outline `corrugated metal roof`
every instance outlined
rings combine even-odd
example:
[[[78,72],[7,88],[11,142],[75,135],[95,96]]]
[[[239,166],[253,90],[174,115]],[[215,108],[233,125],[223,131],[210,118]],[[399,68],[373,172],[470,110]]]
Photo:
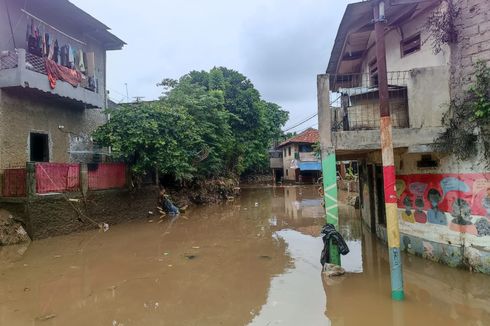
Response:
[[[56,19],[64,25],[66,24],[79,26],[79,29],[83,31],[83,33],[95,39],[101,43],[106,50],[120,50],[126,43],[110,32],[109,33],[110,28],[83,10],[67,0],[32,0],[27,3],[26,10],[32,12],[41,18],[53,16],[53,13],[56,13]]]

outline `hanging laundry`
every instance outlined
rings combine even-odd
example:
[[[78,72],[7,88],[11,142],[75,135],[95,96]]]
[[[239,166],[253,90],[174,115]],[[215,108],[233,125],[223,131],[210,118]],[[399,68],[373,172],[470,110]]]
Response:
[[[57,63],[59,63],[59,47],[57,39],[56,41],[55,39],[53,49],[53,53],[52,60],[53,60]]]
[[[45,33],[45,51],[44,55],[47,56],[49,56],[50,50],[50,37],[49,33]]]
[[[95,59],[94,52],[87,52],[86,55],[86,63],[85,61],[87,74],[90,77],[94,77],[95,73]]]
[[[86,71],[85,67],[84,58],[84,52],[80,49],[78,54],[79,60],[79,66],[78,64],[79,71],[84,72]]]
[[[69,68],[73,68],[74,64],[74,56],[73,49],[69,43],[68,45],[68,66]]]
[[[51,89],[54,89],[56,86],[57,80],[65,81],[75,87],[79,86],[82,80],[82,76],[81,73],[75,70],[64,67],[57,64],[53,61],[45,58],[45,62],[46,70]]]

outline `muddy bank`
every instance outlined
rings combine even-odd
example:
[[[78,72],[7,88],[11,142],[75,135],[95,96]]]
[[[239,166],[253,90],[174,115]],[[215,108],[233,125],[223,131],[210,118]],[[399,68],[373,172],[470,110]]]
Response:
[[[217,203],[235,198],[240,195],[240,190],[238,180],[229,178],[222,178],[218,179],[213,179],[202,181],[196,181],[183,187],[170,186],[164,187],[166,192],[170,195],[171,199],[175,202],[178,207],[193,205],[197,205]]]

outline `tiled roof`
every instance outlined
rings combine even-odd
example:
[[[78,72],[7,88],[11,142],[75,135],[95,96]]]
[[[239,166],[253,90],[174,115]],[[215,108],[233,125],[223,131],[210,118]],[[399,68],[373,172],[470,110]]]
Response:
[[[313,144],[319,141],[319,131],[313,128],[308,128],[308,129],[297,135],[291,138],[290,138],[278,145],[278,147],[282,147],[288,144],[293,143],[308,143]]]

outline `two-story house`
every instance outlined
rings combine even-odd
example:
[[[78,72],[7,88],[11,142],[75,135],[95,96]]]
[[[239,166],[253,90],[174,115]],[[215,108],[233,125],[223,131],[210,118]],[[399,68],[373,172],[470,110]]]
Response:
[[[313,145],[319,141],[319,134],[317,129],[309,128],[299,134],[286,140],[278,145],[275,150],[270,151],[270,165],[274,177],[277,181],[281,180],[293,182],[315,182],[321,177],[321,162],[314,150]]]
[[[24,166],[26,162],[76,162],[97,160],[90,134],[96,127],[106,122],[106,117],[103,111],[106,105],[106,51],[121,49],[125,43],[110,32],[108,27],[71,3],[66,0],[34,0],[28,1],[0,0],[0,74],[0,170],[11,167]]]
[[[450,102],[464,89],[471,78],[472,66],[477,60],[490,61],[490,27],[489,22],[490,2],[473,0],[422,1],[418,0],[385,0],[385,16],[386,20],[385,39],[390,109],[393,126],[393,140],[402,249],[415,254],[453,266],[468,265],[477,270],[490,274],[490,173],[481,154],[466,160],[458,160],[453,154],[434,151],[434,140],[449,127],[442,122]],[[331,111],[332,139],[338,160],[358,160],[360,169],[360,191],[362,215],[367,225],[382,238],[386,239],[386,224],[379,124],[378,73],[373,15],[373,7],[377,2],[373,0],[349,4],[339,27],[326,72],[330,82],[330,91],[338,94],[331,97],[338,99]],[[434,33],[434,21],[451,22],[458,37],[446,42]]]

